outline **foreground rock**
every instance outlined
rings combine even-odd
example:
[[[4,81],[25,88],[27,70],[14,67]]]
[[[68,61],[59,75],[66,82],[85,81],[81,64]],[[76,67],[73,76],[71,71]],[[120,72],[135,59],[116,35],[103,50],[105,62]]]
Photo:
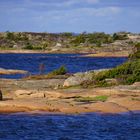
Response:
[[[0,102],[0,113],[20,112],[43,111],[47,112],[62,113],[80,113],[91,112],[114,113],[126,112],[137,111],[135,110],[140,111],[140,83],[138,82],[128,86],[118,86],[102,88],[96,88],[84,89],[79,87],[75,88],[54,89],[56,85],[61,84],[62,86],[65,80],[66,79],[57,79],[37,80],[15,80],[1,79],[0,82],[1,89],[3,93],[3,101]],[[93,100],[89,101],[85,100],[78,100],[81,99],[93,99],[99,95],[101,99],[103,96],[107,97],[106,100]],[[110,83],[110,78],[109,81]],[[48,83],[50,82],[51,84]]]
[[[10,92],[6,93],[4,90],[4,101],[0,102],[0,113],[21,112],[42,111],[48,112],[61,113],[80,113],[91,112],[112,113],[129,112],[136,111],[140,111],[140,89],[136,91],[133,85],[129,88],[129,92],[128,90],[124,90],[125,88],[120,89],[116,87],[112,88],[104,88],[82,89],[75,89],[43,90],[27,90],[25,89],[21,90],[17,90]],[[108,97],[106,101],[99,101],[87,102],[75,100],[78,98],[86,98],[84,97],[93,98],[97,96],[106,96]]]
[[[0,68],[0,75],[4,75],[15,74],[27,74],[29,72],[22,70],[16,70],[6,69]]]

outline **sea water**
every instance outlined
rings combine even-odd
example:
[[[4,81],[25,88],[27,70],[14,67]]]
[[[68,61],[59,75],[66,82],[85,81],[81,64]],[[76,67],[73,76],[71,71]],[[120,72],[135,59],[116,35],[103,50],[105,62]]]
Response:
[[[115,58],[117,57],[83,57],[83,55],[77,54],[0,54],[0,68],[11,69],[27,70],[30,74],[39,74],[39,67],[42,63],[45,66],[44,73],[47,73],[59,68],[59,67],[63,65],[67,68],[69,74],[70,73],[83,72],[91,70],[104,69],[112,68],[116,66],[121,64],[127,60],[127,58],[125,57]],[[0,75],[0,78],[14,78],[16,79],[21,78],[25,75],[21,75],[15,74],[17,75]]]
[[[76,115],[68,115],[36,114],[7,114],[0,115],[0,140],[140,140],[140,113],[134,113],[130,112],[132,113],[116,114],[117,115],[109,114],[100,114],[96,113]]]

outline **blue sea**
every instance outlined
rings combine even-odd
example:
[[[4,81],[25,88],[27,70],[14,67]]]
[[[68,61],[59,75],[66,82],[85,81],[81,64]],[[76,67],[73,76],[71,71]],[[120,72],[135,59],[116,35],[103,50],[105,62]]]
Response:
[[[77,54],[0,54],[0,68],[11,69],[18,69],[25,70],[31,73],[32,74],[38,74],[39,72],[39,68],[40,64],[44,64],[45,66],[44,74],[45,73],[47,73],[54,70],[54,69],[58,69],[60,66],[64,65],[67,69],[69,73],[83,72],[91,70],[103,69],[110,68],[114,67],[121,64],[127,60],[127,58],[122,57],[118,58],[112,57],[83,57],[83,55]],[[12,75],[4,76],[0,75],[1,78],[5,77],[6,78],[21,78],[24,76],[22,75]]]
[[[127,113],[114,115],[110,114],[104,114],[90,113],[92,114],[70,115],[60,115],[38,114],[18,114],[0,115],[0,140],[140,140],[140,113]]]

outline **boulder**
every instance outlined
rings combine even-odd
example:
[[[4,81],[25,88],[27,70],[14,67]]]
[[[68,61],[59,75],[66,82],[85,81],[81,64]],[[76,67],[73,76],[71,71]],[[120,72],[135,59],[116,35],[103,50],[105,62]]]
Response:
[[[72,76],[71,76],[64,81],[63,87],[66,87],[79,85],[86,81],[90,82],[90,81],[94,80],[91,78],[93,78],[93,74],[95,74],[95,75],[102,71],[110,70],[108,69],[100,69],[98,70],[83,72],[76,73]]]
[[[79,85],[85,81],[89,81],[92,80],[93,74],[93,72],[91,71],[87,72],[83,72],[82,74],[82,72],[74,74],[75,75],[71,76],[65,80],[63,86],[66,87]]]
[[[0,100],[2,100],[3,99],[2,92],[0,89]]]

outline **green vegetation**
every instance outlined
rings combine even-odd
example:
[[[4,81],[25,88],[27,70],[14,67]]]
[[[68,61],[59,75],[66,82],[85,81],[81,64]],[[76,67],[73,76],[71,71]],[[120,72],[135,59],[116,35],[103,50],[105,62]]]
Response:
[[[33,50],[41,50],[44,49],[40,46],[33,46],[31,43],[27,42],[26,46],[22,49]]]
[[[104,82],[105,79],[108,78],[115,78],[117,79],[119,83],[124,84],[131,84],[135,82],[140,81],[140,58],[139,60],[131,61],[129,61],[119,66],[108,71],[99,72],[98,74],[94,76],[94,79],[97,83]]]
[[[88,34],[87,39],[88,37],[88,41],[91,43],[93,43],[97,44],[97,48],[98,46],[98,44],[107,43],[111,43],[113,40],[111,35],[103,33],[91,33],[93,34]]]
[[[108,99],[108,96],[104,95],[100,96],[92,97],[87,96],[89,97],[79,97],[75,98],[75,101],[80,102],[95,102],[99,101],[104,102]]]
[[[114,33],[113,36],[113,40],[124,40],[128,39],[127,34],[122,33],[124,34],[120,34]]]
[[[128,61],[121,65],[116,67],[116,68],[111,69],[111,70],[99,72],[98,74],[94,75],[93,76],[94,81],[97,83],[104,82],[106,78],[116,78],[120,84],[132,84],[132,83],[140,81],[140,49],[138,49],[139,45],[140,44],[136,44],[136,49],[132,55],[130,55],[130,57],[129,61]]]
[[[63,48],[72,48],[76,49],[80,47],[85,48],[97,47],[99,49],[98,47],[103,47],[109,45],[109,44],[115,42],[116,40],[120,40],[119,41],[128,39],[128,33],[124,32],[116,33],[113,34],[115,35],[109,34],[107,34],[103,32],[98,32],[88,33],[84,32],[80,34],[76,34],[68,32],[60,33],[42,33],[24,32],[11,32],[7,31],[6,33],[0,33],[0,46],[5,46],[8,48],[10,47],[16,49],[21,49],[40,50],[46,50],[44,49],[50,50],[54,47],[59,43]],[[131,42],[131,45],[135,44],[131,40],[130,41],[126,40],[128,41],[126,42],[129,46]],[[13,47],[16,45],[18,47]],[[77,50],[80,51],[80,50],[81,49]]]
[[[75,46],[80,45],[80,44],[85,42],[86,38],[87,37],[83,34],[81,34],[77,36],[76,37],[75,39],[70,42],[75,45]]]
[[[25,49],[32,50],[33,49],[33,45],[28,42],[24,48]]]
[[[134,53],[129,56],[131,60],[132,59],[140,59],[140,42],[138,43],[136,43],[134,49]]]
[[[113,41],[113,39],[111,35],[103,33],[83,33],[78,35],[74,38],[76,39],[74,39],[70,42],[76,46],[80,45],[81,43],[90,44],[94,44],[98,47],[102,46],[101,45],[101,44],[106,43],[112,43]]]
[[[19,33],[21,32],[17,33],[7,31],[6,34],[6,39],[13,41],[27,41],[28,39],[28,38],[25,33]]]
[[[67,70],[65,66],[61,66],[61,67],[51,72],[50,74],[57,75],[62,75],[66,74]]]
[[[8,31],[6,33],[6,38],[10,40],[14,40],[14,38],[15,38],[13,33]]]
[[[55,78],[53,77],[60,78],[56,76],[62,75],[60,76],[65,75],[67,72],[67,70],[65,66],[61,66],[61,67],[47,74],[31,75],[24,78],[27,79],[33,79],[37,80],[42,79],[48,79]],[[61,77],[61,78],[62,78],[63,77]]]
[[[101,77],[99,75],[95,76],[93,73],[93,80],[88,80],[84,81],[79,85],[83,88],[87,88],[100,87],[108,87],[116,85],[117,83],[114,82],[110,83],[112,82],[107,82],[105,79],[101,80],[99,80],[95,79]]]
[[[73,33],[69,32],[63,32],[65,33],[60,33],[61,36],[66,37],[72,37],[73,35]]]

